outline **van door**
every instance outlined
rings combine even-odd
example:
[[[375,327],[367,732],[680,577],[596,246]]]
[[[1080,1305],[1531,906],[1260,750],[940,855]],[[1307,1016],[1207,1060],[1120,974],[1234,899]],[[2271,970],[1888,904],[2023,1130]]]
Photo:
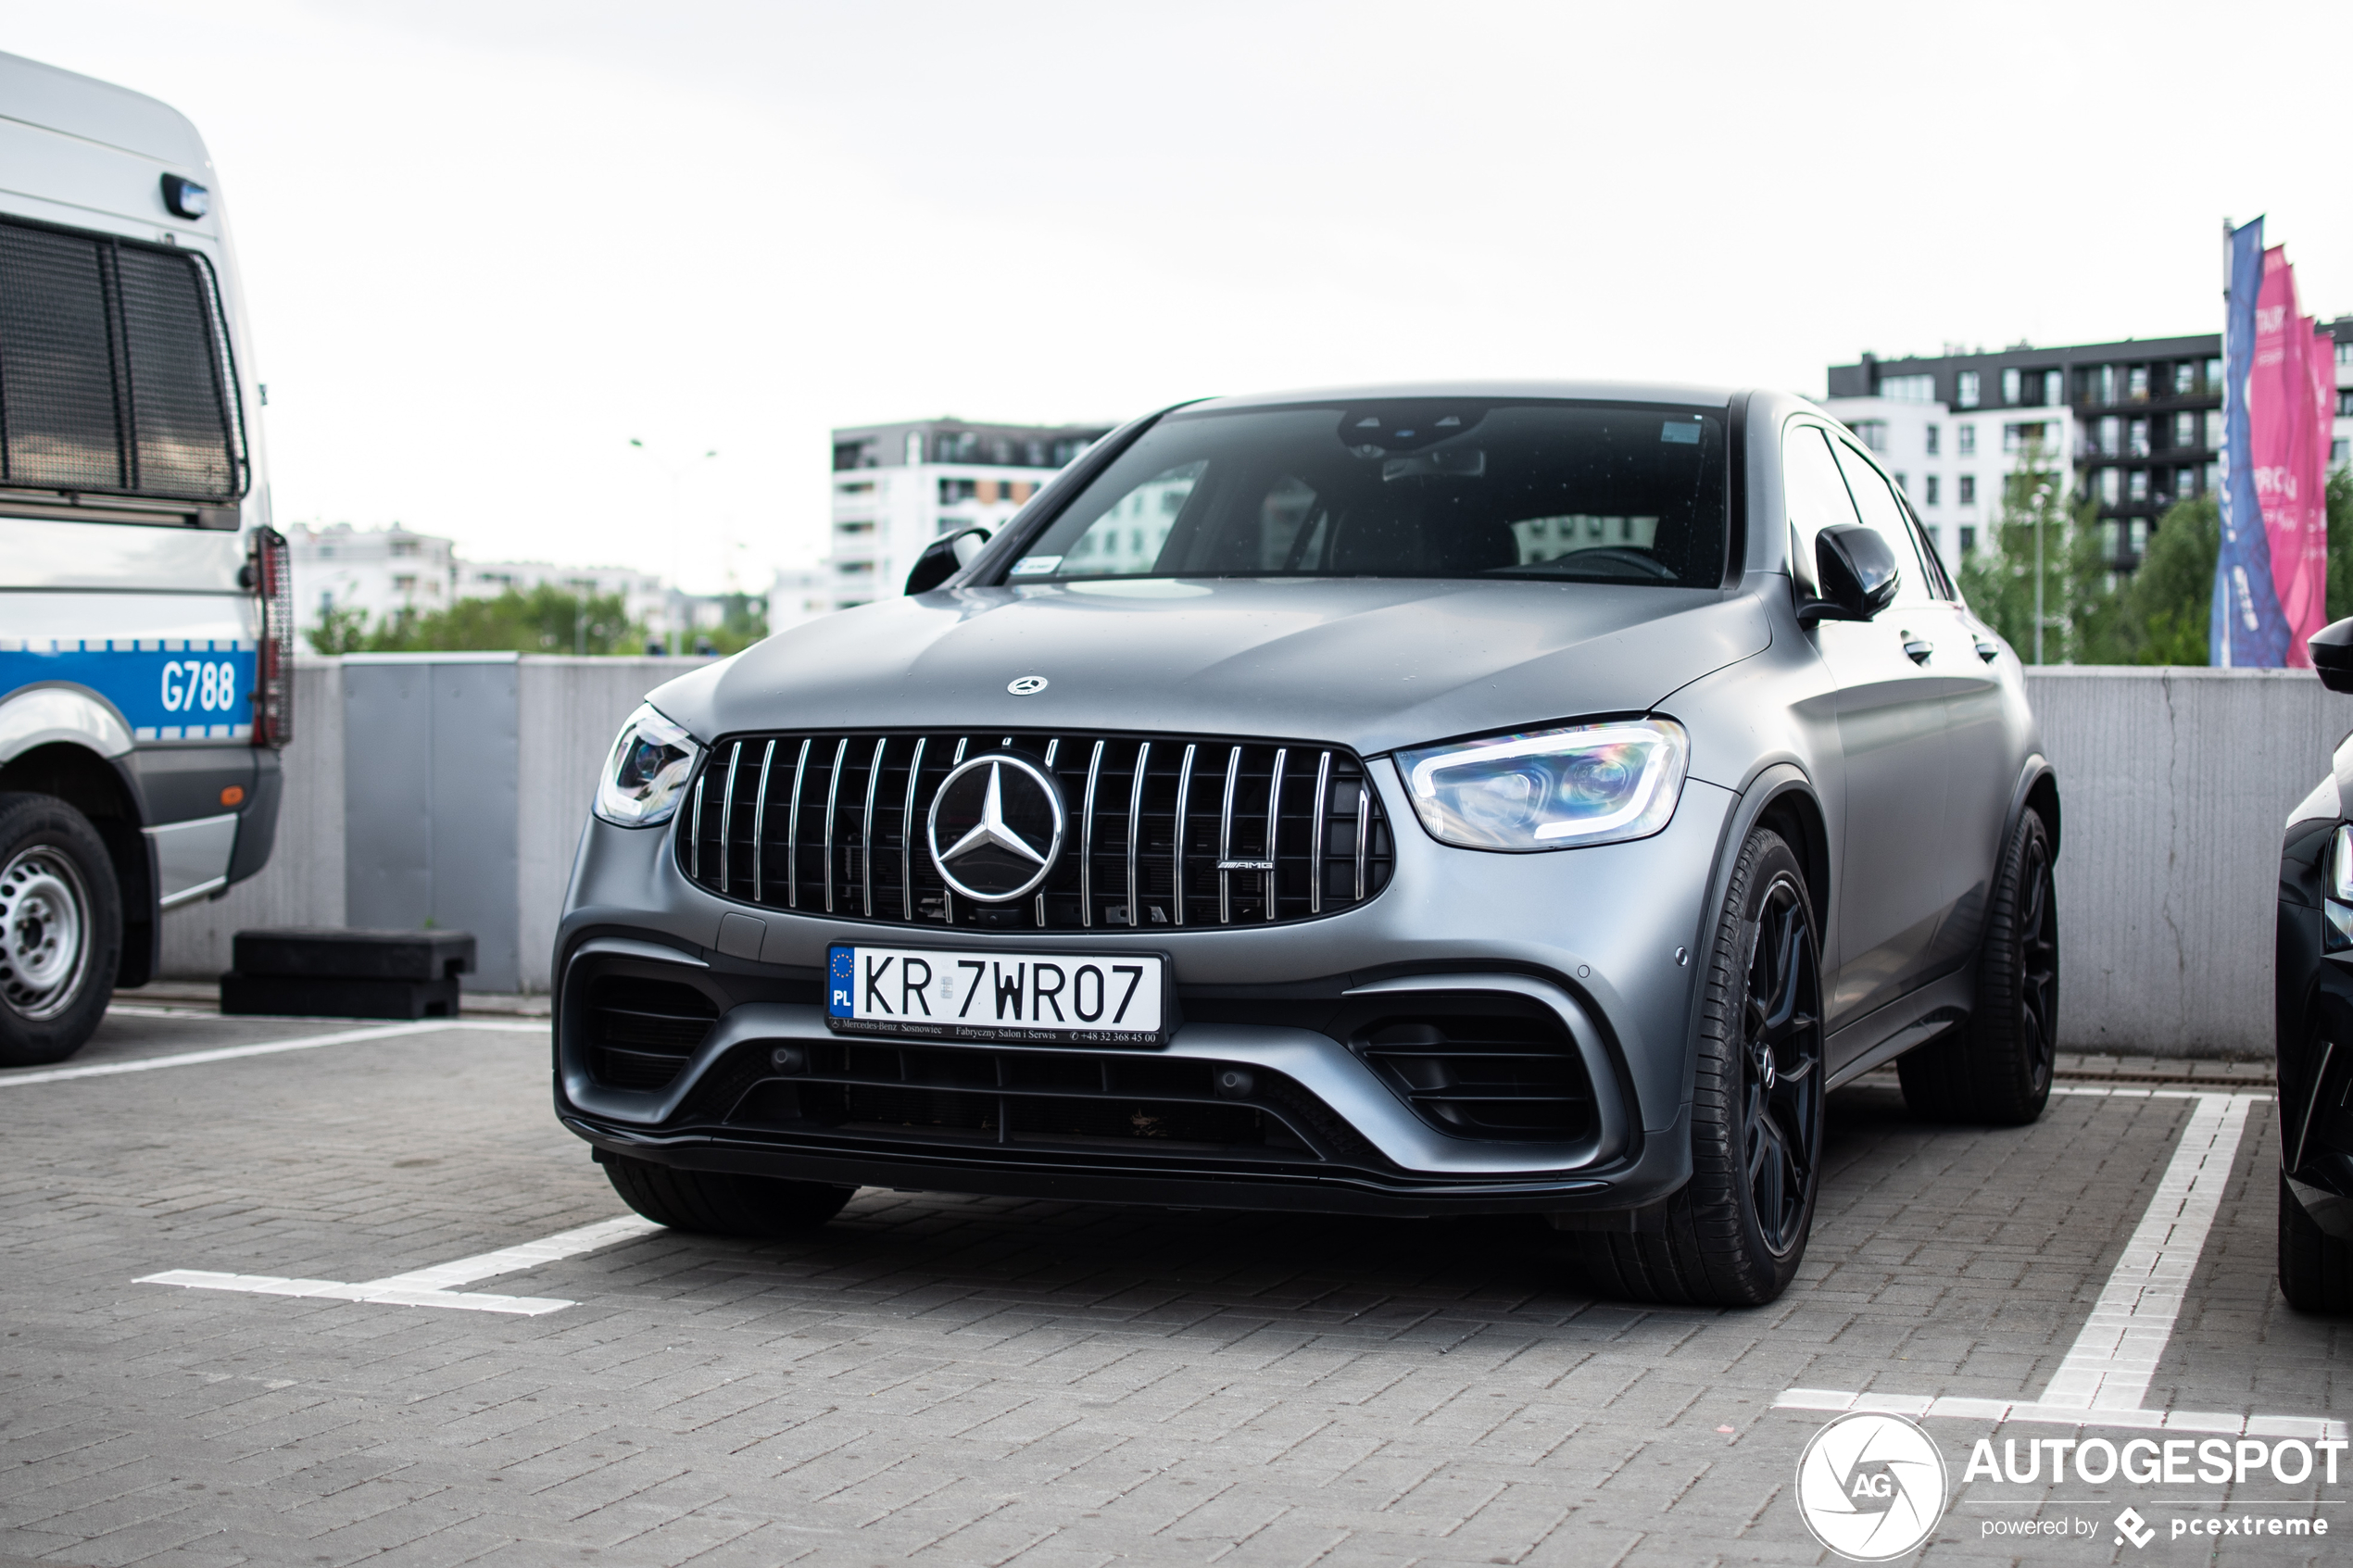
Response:
[[[1919,606],[1932,602],[1919,559],[1900,522],[1887,527],[1894,498],[1872,469],[1821,428],[1800,423],[1785,435],[1784,460],[1796,569],[1805,570],[1810,592],[1815,537],[1823,526],[1859,521],[1885,536],[1902,576],[1895,603],[1870,622],[1824,621],[1811,630],[1818,648],[1836,684],[1838,728],[1843,761],[1834,960],[1826,1000],[1831,1032],[1894,999],[1923,979],[1946,895],[1940,864],[1949,764],[1946,715],[1940,684],[1920,653]]]

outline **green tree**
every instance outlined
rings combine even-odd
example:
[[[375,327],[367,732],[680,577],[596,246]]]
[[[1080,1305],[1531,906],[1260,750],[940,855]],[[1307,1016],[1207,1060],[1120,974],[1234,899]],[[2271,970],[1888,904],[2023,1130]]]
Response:
[[[2042,618],[2041,662],[2053,663],[2104,661],[2116,643],[2120,609],[2093,501],[2068,496],[2063,480],[2038,442],[2030,447],[2018,470],[2006,477],[1999,514],[1986,538],[1960,563],[1959,587],[1973,610],[2002,634],[2024,661],[2035,662],[2037,605]]]
[[[612,655],[642,645],[644,632],[628,621],[621,596],[576,595],[547,583],[524,594],[511,589],[493,598],[464,598],[443,609],[422,613],[406,609],[380,622],[365,638],[366,651],[458,651],[510,650],[522,653]]]
[[[322,611],[320,624],[306,634],[313,652],[324,655],[338,655],[363,650],[366,646],[367,615],[357,606],[329,604]]]
[[[731,593],[723,596],[724,617],[720,627],[701,633],[698,640],[707,640],[720,656],[733,655],[768,636],[767,606],[765,597],[741,593]]]

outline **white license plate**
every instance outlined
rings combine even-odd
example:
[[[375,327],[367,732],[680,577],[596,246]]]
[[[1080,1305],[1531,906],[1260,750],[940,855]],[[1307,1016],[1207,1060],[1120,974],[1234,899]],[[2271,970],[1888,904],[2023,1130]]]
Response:
[[[1083,954],[968,951],[837,944],[829,948],[826,1021],[835,1031],[852,1034],[1038,1044],[1159,1045],[1165,1043],[1165,957],[1158,954]]]

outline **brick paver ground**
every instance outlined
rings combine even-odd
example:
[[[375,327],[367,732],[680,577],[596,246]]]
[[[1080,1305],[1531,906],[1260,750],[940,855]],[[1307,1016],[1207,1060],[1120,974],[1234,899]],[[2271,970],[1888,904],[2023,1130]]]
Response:
[[[1409,1223],[1176,1213],[866,1190],[819,1236],[785,1245],[655,1235],[477,1287],[577,1301],[541,1318],[195,1291],[131,1282],[172,1268],[362,1281],[515,1244],[623,1211],[584,1149],[551,1119],[544,1037],[459,1028],[431,1035],[0,1090],[0,1564],[1571,1564],[1826,1562],[1791,1500],[1793,1467],[1822,1416],[1769,1407],[1789,1386],[2014,1398],[2037,1392],[2067,1350],[2169,1159],[2187,1099],[2062,1097],[2038,1126],[2007,1132],[1924,1126],[1877,1080],[1835,1096],[1827,1190],[1803,1276],[1782,1301],[1758,1311],[1656,1311],[1593,1298],[1548,1230],[1516,1223]],[[2179,1409],[2344,1415],[2347,1327],[2286,1313],[2271,1281],[2274,1131],[2259,1105],[2151,1402]],[[1931,1423],[1957,1488],[1930,1561],[2206,1561],[2202,1542],[2113,1547],[2106,1521],[2128,1501],[2146,1515],[2282,1507],[2353,1530],[2353,1483],[2165,1488],[1958,1483],[1973,1439],[2065,1436],[2061,1428]],[[118,1015],[76,1064],[317,1033],[332,1024]],[[2023,1546],[1982,1533],[2044,1499],[2101,1524],[2096,1539]],[[2312,1539],[2221,1543],[2223,1562],[2342,1559]]]

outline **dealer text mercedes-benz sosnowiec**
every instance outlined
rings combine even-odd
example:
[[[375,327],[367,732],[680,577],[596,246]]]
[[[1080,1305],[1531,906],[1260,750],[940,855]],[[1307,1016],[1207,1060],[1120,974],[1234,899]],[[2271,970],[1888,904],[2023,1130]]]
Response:
[[[998,535],[941,538],[915,565],[906,596],[833,614],[659,687],[618,735],[579,852],[557,942],[556,1107],[640,1214],[683,1229],[771,1235],[823,1223],[862,1185],[1148,1204],[1408,1216],[1528,1212],[1567,1231],[1602,1289],[1644,1299],[1741,1304],[1771,1300],[1797,1269],[1817,1202],[1826,1093],[1894,1058],[1916,1111],[2005,1123],[2039,1115],[2053,1072],[2058,797],[2011,650],[1969,610],[1898,489],[1847,430],[1799,397],[1676,386],[1468,384],[1231,398],[1184,405],[1117,429],[1045,486]]]

